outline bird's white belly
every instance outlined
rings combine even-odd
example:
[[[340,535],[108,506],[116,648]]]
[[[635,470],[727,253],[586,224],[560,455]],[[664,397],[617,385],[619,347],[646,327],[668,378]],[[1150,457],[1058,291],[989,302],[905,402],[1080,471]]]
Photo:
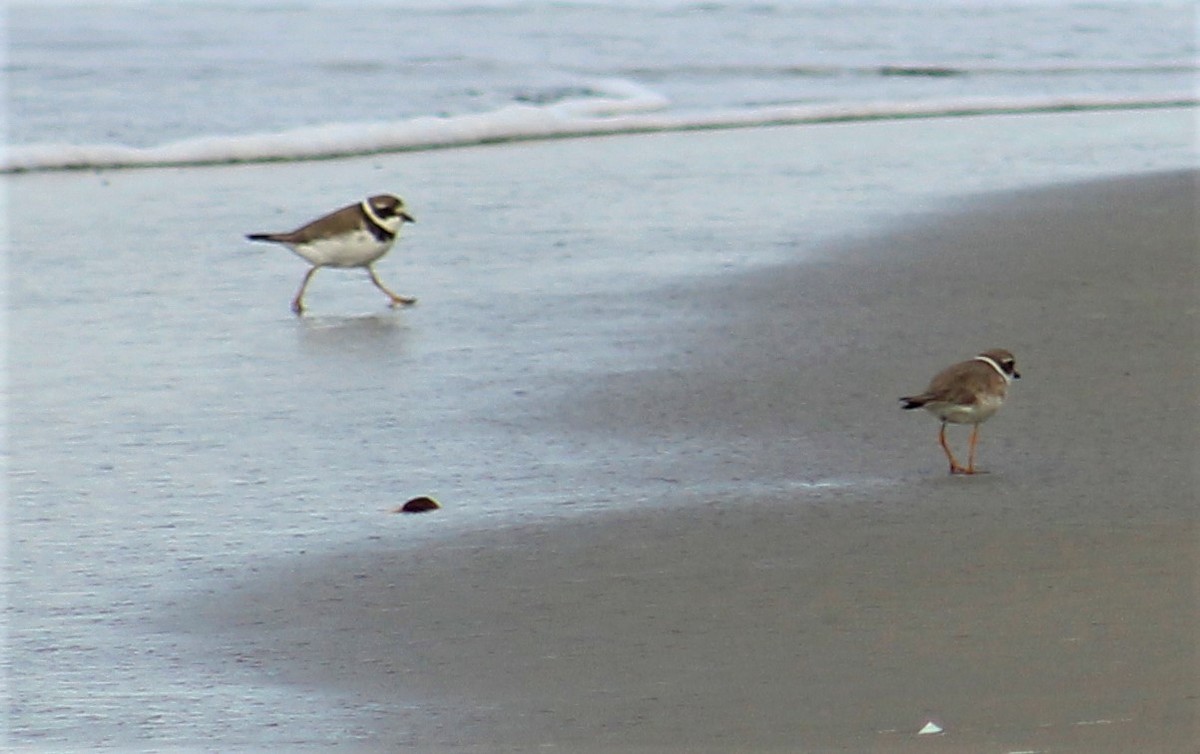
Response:
[[[355,233],[292,247],[294,252],[316,266],[347,267],[360,267],[372,263],[388,252],[394,240],[381,242],[365,230]]]
[[[997,412],[1003,402],[1003,397],[981,397],[978,403],[971,405],[960,405],[948,403],[934,402],[926,404],[925,408],[942,420],[950,423],[969,424],[975,424],[983,422]]]

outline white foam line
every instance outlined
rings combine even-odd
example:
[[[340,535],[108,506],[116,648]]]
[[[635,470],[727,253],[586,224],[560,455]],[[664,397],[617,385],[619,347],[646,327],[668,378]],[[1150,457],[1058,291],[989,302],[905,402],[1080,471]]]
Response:
[[[1156,97],[1092,97],[972,98],[941,101],[848,103],[826,105],[784,106],[689,113],[663,112],[669,103],[661,96],[632,82],[606,81],[600,91],[612,96],[573,99],[545,106],[513,105],[487,113],[445,117],[422,117],[399,122],[332,124],[264,134],[202,137],[146,148],[111,145],[49,144],[7,147],[0,155],[0,173],[85,169],[187,166],[325,159],[383,153],[426,150],[506,142],[654,132],[721,129],[877,120],[1180,107],[1195,107],[1200,101],[1194,94]]]

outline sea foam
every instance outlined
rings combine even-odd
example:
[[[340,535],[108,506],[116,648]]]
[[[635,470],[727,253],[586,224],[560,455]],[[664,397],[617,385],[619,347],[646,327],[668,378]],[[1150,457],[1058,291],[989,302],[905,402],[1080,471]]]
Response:
[[[383,153],[458,147],[507,142],[653,132],[726,129],[778,125],[1092,110],[1140,109],[1196,106],[1200,99],[1192,94],[1143,97],[1082,96],[966,98],[904,102],[882,101],[749,107],[688,112],[673,111],[666,97],[628,80],[607,80],[590,87],[601,96],[576,97],[547,104],[513,104],[488,112],[447,116],[426,116],[390,122],[333,123],[268,133],[197,137],[149,147],[114,145],[39,144],[7,147],[0,155],[0,174],[40,171],[210,165],[323,159]]]

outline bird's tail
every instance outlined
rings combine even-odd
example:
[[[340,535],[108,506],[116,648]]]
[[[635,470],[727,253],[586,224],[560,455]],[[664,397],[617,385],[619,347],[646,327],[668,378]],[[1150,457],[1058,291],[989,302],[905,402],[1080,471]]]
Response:
[[[902,409],[909,410],[923,407],[927,403],[928,399],[922,396],[910,396],[898,398],[903,402]]]

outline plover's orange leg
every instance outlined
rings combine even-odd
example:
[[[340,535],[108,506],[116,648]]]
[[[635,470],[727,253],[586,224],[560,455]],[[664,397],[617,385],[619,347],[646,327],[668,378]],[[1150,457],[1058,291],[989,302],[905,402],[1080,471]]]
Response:
[[[975,462],[976,448],[978,440],[979,428],[980,424],[974,424],[969,443],[969,454],[968,465],[965,471],[966,474],[973,474],[978,473],[975,468]]]
[[[384,286],[377,276],[372,266],[368,265],[366,268],[372,281],[375,286],[390,298],[392,306],[401,305],[411,305],[417,302],[415,298],[399,296]]]
[[[307,287],[311,279],[319,267],[314,266],[310,268],[304,277],[301,285],[295,297],[292,302],[291,307],[293,312],[299,316],[304,312],[303,299]]]
[[[950,463],[950,474],[966,473],[970,473],[968,470],[963,468],[956,460],[946,440],[946,423],[942,422],[939,434],[939,442]]]

